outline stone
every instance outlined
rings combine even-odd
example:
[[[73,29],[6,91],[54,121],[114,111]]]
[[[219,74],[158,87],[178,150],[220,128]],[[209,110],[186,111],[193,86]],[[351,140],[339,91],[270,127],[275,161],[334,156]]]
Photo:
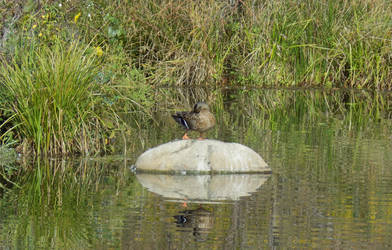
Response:
[[[237,143],[229,143],[216,140],[178,140],[163,144],[148,150],[139,156],[135,164],[137,171],[168,173],[268,173],[272,171],[259,154],[248,147]]]

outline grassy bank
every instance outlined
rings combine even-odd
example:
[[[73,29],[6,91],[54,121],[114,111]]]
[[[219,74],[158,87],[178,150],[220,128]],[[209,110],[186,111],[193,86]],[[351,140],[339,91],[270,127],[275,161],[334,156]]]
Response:
[[[236,5],[229,5],[228,1],[168,1],[133,1],[129,3],[123,1],[97,8],[107,16],[96,28],[100,34],[98,38],[109,52],[120,47],[128,65],[142,72],[151,84],[186,85],[197,84],[218,85],[216,84],[271,86],[310,86],[391,89],[391,56],[392,8],[391,3],[384,1],[328,1],[328,3],[316,1],[305,3],[301,1],[238,1]],[[85,18],[86,26],[91,26],[95,19]]]
[[[222,86],[293,87],[353,88],[357,89],[392,90],[392,3],[383,0],[361,1],[282,1],[237,1],[233,4],[219,0],[199,1],[156,0],[138,1],[48,1],[32,1],[0,2],[0,9],[0,56],[2,63],[0,67],[0,141],[7,143],[18,140],[22,151],[55,155],[76,153],[85,154],[96,154],[110,150],[110,141],[117,131],[124,131],[125,127],[140,129],[153,122],[151,113],[162,110],[162,105],[174,110],[180,101],[186,103],[202,99],[214,103],[219,111],[222,92],[216,90]],[[274,100],[259,107],[266,110],[273,118],[277,103],[283,107],[292,101],[279,94]],[[209,91],[197,90],[186,92],[178,87],[205,86]],[[156,88],[163,86],[177,87],[176,91]],[[321,112],[323,105],[314,105],[315,113]],[[341,105],[351,101],[341,97]]]
[[[334,0],[326,2],[314,1],[305,3],[301,1],[238,1],[233,6],[227,1],[183,1],[169,0],[161,1],[150,0],[146,1],[67,1],[63,3],[56,1],[44,1],[39,4],[21,1],[17,5],[3,4],[0,10],[4,13],[2,28],[3,42],[9,40],[24,29],[23,39],[38,39],[48,44],[56,37],[61,37],[66,40],[80,40],[93,41],[91,45],[99,47],[103,54],[103,77],[114,82],[121,79],[133,70],[153,85],[180,85],[203,84],[214,85],[219,84],[271,86],[304,86],[345,87],[381,89],[391,89],[392,19],[392,3],[384,0],[360,1],[340,1]]]

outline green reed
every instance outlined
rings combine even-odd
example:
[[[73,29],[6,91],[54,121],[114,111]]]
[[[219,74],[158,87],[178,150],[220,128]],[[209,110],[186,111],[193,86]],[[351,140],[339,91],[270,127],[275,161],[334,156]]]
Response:
[[[100,101],[100,87],[95,80],[98,70],[97,60],[94,51],[90,51],[88,46],[84,46],[76,42],[68,45],[57,40],[54,44],[47,46],[29,46],[16,48],[14,58],[9,61],[4,61],[0,68],[3,89],[7,90],[8,100],[4,107],[15,114],[12,121],[15,125],[11,130],[17,131],[20,141],[24,141],[25,146],[31,149],[37,154],[57,154],[80,153],[86,154],[99,152],[104,146],[104,136],[105,126],[103,114],[97,112],[97,105]]]

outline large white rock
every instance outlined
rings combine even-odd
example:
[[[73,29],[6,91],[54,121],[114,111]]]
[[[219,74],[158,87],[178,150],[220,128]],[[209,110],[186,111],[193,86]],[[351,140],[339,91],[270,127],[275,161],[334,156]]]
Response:
[[[178,140],[172,142],[166,143],[150,149],[140,155],[135,164],[137,171],[159,172],[202,173],[224,172],[229,173],[269,173],[271,170],[259,154],[248,147],[237,143],[228,143],[215,140]]]

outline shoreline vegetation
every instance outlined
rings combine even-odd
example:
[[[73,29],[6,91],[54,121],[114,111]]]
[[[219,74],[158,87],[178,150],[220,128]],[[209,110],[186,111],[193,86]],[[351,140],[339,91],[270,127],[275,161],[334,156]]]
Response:
[[[26,155],[94,155],[113,152],[111,139],[124,137],[157,122],[154,113],[182,108],[177,103],[190,107],[195,100],[204,100],[211,103],[215,112],[223,116],[224,105],[237,93],[249,117],[262,110],[263,116],[251,122],[259,126],[267,118],[271,125],[284,118],[288,106],[296,105],[311,111],[310,115],[321,117],[327,112],[349,119],[351,125],[364,126],[370,120],[391,119],[392,61],[392,2],[383,0],[277,1],[246,0],[240,1],[211,0],[205,1],[155,0],[115,1],[39,1],[1,1],[0,7],[0,145],[9,146]],[[319,93],[284,94],[279,90],[260,95],[260,88],[285,89],[307,88],[324,90]],[[361,95],[355,96],[349,91],[360,91]],[[339,93],[334,89],[350,89]]]

